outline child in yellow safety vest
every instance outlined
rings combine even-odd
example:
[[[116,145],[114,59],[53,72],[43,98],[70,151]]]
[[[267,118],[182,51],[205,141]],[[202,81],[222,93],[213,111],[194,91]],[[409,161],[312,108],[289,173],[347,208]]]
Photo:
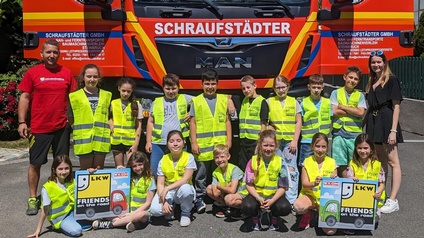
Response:
[[[212,177],[212,172],[217,167],[213,160],[213,151],[215,146],[219,144],[225,144],[230,149],[232,145],[232,131],[230,118],[227,113],[228,109],[229,99],[227,95],[216,93],[218,85],[218,76],[217,72],[211,69],[207,69],[201,74],[203,93],[193,98],[190,110],[190,134],[191,148],[196,160],[197,168],[194,179],[197,198],[195,204],[197,213],[203,213],[207,210],[203,198],[206,194],[206,188]]]
[[[311,145],[313,135],[319,132],[329,135],[331,127],[331,123],[332,109],[331,104],[329,99],[321,96],[321,94],[324,88],[324,81],[323,76],[318,74],[314,74],[309,77],[309,82],[307,86],[310,92],[310,96],[303,99],[301,104],[302,112],[302,122],[301,143],[298,164],[300,168],[306,158],[314,154]]]
[[[103,168],[106,154],[110,152],[110,140],[109,111],[112,94],[109,92],[98,88],[98,84],[101,77],[99,67],[93,64],[86,64],[83,68],[78,78],[78,82],[80,89],[74,92],[69,95],[70,102],[70,106],[68,110],[68,120],[73,129],[74,153],[79,159],[81,170],[91,169],[90,171]]]
[[[124,155],[129,158],[133,152],[137,151],[142,131],[142,126],[141,121],[143,118],[141,106],[136,100],[135,96],[133,93],[136,85],[134,80],[127,77],[123,77],[118,82],[118,90],[121,94],[119,99],[112,100],[109,123],[111,130],[111,149],[113,153],[116,168],[124,168]]]
[[[41,194],[43,210],[42,208],[36,231],[27,237],[38,237],[41,231],[45,218],[52,224],[53,229],[62,231],[66,236],[77,237],[82,235],[82,229],[80,224],[75,221],[73,216],[75,200],[74,196],[75,186],[75,182],[73,178],[72,163],[67,155],[59,155],[53,160],[51,168],[51,174],[47,181],[43,186]]]
[[[246,193],[240,193],[244,197],[241,204],[241,211],[247,216],[253,216],[253,230],[262,230],[265,223],[268,223],[268,230],[279,230],[278,217],[290,214],[291,210],[291,205],[285,196],[287,190],[289,185],[289,172],[287,166],[283,163],[283,159],[275,153],[278,147],[278,143],[275,132],[271,130],[265,130],[260,133],[258,141],[258,155],[254,155],[248,162],[245,172],[244,181],[246,184]]]
[[[286,197],[292,205],[298,194],[299,172],[297,166],[298,143],[301,131],[302,124],[301,109],[300,105],[296,99],[287,95],[290,85],[289,79],[284,76],[280,75],[274,79],[273,86],[275,96],[268,98],[267,101],[269,108],[269,126],[275,130],[278,142],[279,142],[279,149],[277,152],[284,160],[290,171],[290,186],[286,193]]]
[[[309,228],[310,222],[312,219],[312,211],[319,208],[321,181],[323,177],[328,177],[333,178],[337,177],[337,166],[333,158],[327,156],[328,140],[327,134],[317,133],[313,136],[311,146],[314,154],[304,160],[301,176],[302,186],[298,199],[297,198],[293,205],[294,211],[298,214],[302,214],[302,218],[299,224],[299,229],[305,229]],[[323,230],[327,235],[331,235],[335,233],[337,229],[330,229],[324,228]]]
[[[230,207],[240,208],[241,203],[243,199],[228,199],[233,195],[240,191],[245,189],[244,183],[241,181],[244,174],[242,170],[238,167],[228,162],[231,156],[227,145],[220,144],[215,147],[213,152],[214,156],[214,161],[217,167],[212,174],[212,184],[208,185],[206,189],[207,195],[215,201],[213,206],[213,210],[216,217],[223,218],[227,215],[231,215],[228,212],[227,206]]]
[[[132,172],[131,173],[130,208],[130,213],[128,213],[110,220],[95,220],[92,225],[93,229],[107,229],[125,226],[128,232],[133,232],[138,227],[145,227],[145,225],[149,220],[149,209],[155,193],[156,187],[155,181],[147,156],[143,152],[137,151],[130,156],[127,164],[127,168],[131,168]]]
[[[157,192],[152,202],[151,211],[152,216],[161,216],[165,215],[165,219],[170,220],[174,218],[174,204],[179,204],[181,209],[180,226],[185,227],[190,225],[191,221],[190,217],[193,206],[193,202],[195,197],[195,191],[192,185],[192,178],[193,172],[197,169],[194,157],[193,155],[184,151],[185,141],[181,131],[175,130],[169,132],[167,139],[167,146],[170,153],[163,156],[158,165]]]
[[[170,131],[175,130],[180,130],[185,138],[189,137],[188,110],[189,104],[193,96],[185,94],[179,94],[179,76],[168,72],[162,79],[162,86],[165,96],[156,98],[152,104],[151,107],[146,129],[146,143],[145,148],[146,152],[151,153],[150,158],[151,165],[154,176],[156,177],[159,162],[167,150],[167,136]]]
[[[239,117],[239,127],[240,149],[238,161],[238,165],[240,169],[245,170],[247,162],[255,153],[259,133],[266,129],[269,111],[268,106],[264,98],[256,93],[256,85],[255,80],[251,75],[246,75],[241,78],[240,82],[242,91],[245,96],[242,102]]]
[[[364,180],[371,180],[378,181],[378,189],[374,194],[374,198],[378,200],[377,206],[378,206],[377,210],[376,223],[379,220],[381,213],[380,209],[383,205],[386,197],[385,188],[385,173],[381,163],[378,159],[376,153],[374,144],[367,134],[360,134],[355,140],[355,149],[353,153],[353,159],[349,162],[349,166],[347,172],[347,177],[357,181],[361,179]]]
[[[343,87],[333,91],[330,97],[333,112],[332,149],[332,155],[338,166],[338,173],[339,177],[346,177],[346,173],[349,162],[351,160],[354,148],[354,141],[357,136],[362,133],[362,118],[367,107],[364,95],[354,88],[359,84],[362,74],[361,70],[356,66],[349,66],[343,76],[345,83]]]

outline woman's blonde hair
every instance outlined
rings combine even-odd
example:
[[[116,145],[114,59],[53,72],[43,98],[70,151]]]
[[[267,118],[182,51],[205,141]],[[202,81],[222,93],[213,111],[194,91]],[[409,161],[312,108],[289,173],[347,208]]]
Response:
[[[377,75],[372,69],[371,66],[371,62],[373,57],[380,57],[384,63],[384,67],[380,79],[381,77],[381,85],[383,88],[388,81],[390,76],[394,75],[393,74],[390,68],[385,55],[383,51],[377,51],[380,53],[375,52],[375,53],[370,55],[368,63],[369,73],[369,79],[366,88],[366,93],[369,93],[371,88],[374,83],[378,80]]]

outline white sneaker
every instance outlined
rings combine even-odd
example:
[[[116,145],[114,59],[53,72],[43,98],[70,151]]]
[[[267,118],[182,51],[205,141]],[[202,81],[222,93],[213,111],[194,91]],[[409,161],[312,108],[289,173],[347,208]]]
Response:
[[[135,224],[133,222],[129,222],[128,224],[127,222],[126,229],[129,233],[135,231],[136,229]]]
[[[391,213],[399,210],[399,207],[398,200],[387,199],[383,207],[381,207],[381,212],[384,213]]]
[[[181,216],[180,225],[182,227],[186,227],[190,225],[191,221],[189,217],[185,216]]]

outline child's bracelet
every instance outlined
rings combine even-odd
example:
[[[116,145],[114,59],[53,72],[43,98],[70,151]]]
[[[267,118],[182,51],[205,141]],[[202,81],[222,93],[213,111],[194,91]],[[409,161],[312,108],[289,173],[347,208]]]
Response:
[[[390,132],[398,133],[397,132],[397,130],[391,129]]]

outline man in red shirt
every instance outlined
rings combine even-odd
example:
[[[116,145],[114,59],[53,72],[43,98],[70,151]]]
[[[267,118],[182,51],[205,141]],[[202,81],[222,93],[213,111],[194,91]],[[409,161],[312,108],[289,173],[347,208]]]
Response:
[[[33,67],[27,71],[18,87],[22,92],[19,100],[18,109],[19,126],[18,131],[21,137],[25,138],[29,138],[29,147],[30,163],[28,171],[28,181],[30,196],[28,203],[27,215],[37,215],[40,201],[37,195],[37,189],[39,181],[41,165],[47,163],[47,156],[51,145],[54,157],[63,154],[69,155],[69,145],[70,133],[66,115],[68,104],[68,97],[69,93],[77,88],[77,83],[71,71],[67,68],[57,64],[59,57],[59,43],[54,40],[47,40],[43,45],[40,53],[43,59],[43,63]],[[31,109],[30,126],[30,133],[29,133],[26,118],[29,108]]]

